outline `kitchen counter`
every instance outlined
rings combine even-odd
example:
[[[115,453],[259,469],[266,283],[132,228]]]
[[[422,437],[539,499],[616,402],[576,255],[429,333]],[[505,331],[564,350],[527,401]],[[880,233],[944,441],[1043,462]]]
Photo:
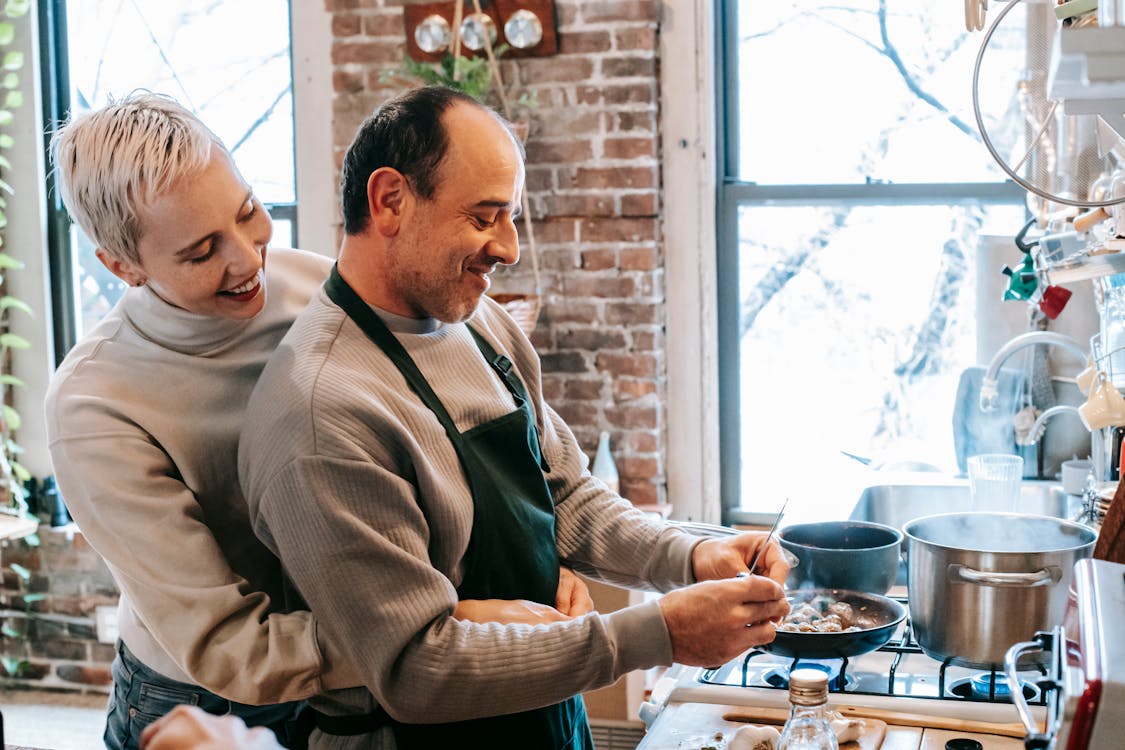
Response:
[[[733,733],[745,723],[725,720],[724,715],[745,711],[745,707],[740,707],[701,703],[685,703],[667,706],[660,714],[636,750],[696,750],[703,747],[713,747],[722,750]],[[957,737],[968,737],[981,742],[983,750],[1022,750],[1023,742],[1015,738],[969,732],[889,725],[880,750],[944,750],[947,741]],[[853,742],[843,745],[843,750],[858,747]]]

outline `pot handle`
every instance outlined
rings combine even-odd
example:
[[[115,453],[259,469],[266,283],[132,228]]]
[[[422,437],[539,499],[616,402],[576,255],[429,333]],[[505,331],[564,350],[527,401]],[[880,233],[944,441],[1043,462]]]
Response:
[[[1061,571],[1057,568],[1052,566],[1028,573],[1013,573],[981,571],[958,564],[951,564],[948,569],[950,581],[978,584],[999,587],[1036,587],[1056,583],[1061,580]]]

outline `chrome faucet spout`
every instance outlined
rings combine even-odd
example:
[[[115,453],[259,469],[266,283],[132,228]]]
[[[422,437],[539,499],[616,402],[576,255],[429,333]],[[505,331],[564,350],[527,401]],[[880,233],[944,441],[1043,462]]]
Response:
[[[1032,331],[1015,337],[1008,341],[993,357],[982,380],[979,404],[981,411],[988,412],[996,409],[999,401],[998,384],[998,374],[1003,363],[1016,352],[1030,346],[1039,345],[1051,345],[1061,347],[1075,354],[1084,361],[1087,356],[1086,349],[1071,337],[1053,331]]]
[[[1081,420],[1080,412],[1077,407],[1069,405],[1056,405],[1042,412],[1028,430],[1021,430],[1017,423],[1016,434],[1016,444],[1021,445],[1033,445],[1041,439],[1046,428],[1046,422],[1054,416],[1065,413],[1072,413]]]

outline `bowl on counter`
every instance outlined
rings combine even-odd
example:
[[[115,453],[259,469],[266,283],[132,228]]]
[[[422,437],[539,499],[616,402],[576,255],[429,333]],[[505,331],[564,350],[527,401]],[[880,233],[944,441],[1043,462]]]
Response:
[[[784,527],[778,534],[780,545],[797,559],[786,582],[789,589],[811,588],[824,589],[843,589],[883,595],[894,585],[898,574],[903,533],[894,527],[876,523],[850,520],[797,524]]]

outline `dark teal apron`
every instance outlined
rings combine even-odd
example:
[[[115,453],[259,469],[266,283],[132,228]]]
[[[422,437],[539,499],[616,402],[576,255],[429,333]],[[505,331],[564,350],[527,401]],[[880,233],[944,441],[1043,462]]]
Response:
[[[335,266],[324,286],[328,295],[395,364],[412,389],[440,421],[457,453],[472,494],[474,513],[472,530],[466,554],[464,578],[457,590],[461,599],[524,599],[554,606],[559,577],[553,502],[543,474],[549,470],[542,454],[528,395],[508,358],[500,354],[470,326],[479,350],[513,396],[517,410],[461,434],[412,359],[385,324],[339,275]],[[382,712],[383,720],[368,724],[366,732],[390,722],[400,750],[419,750],[444,747],[513,747],[552,750],[595,750],[581,696],[576,696],[556,705],[514,714],[444,724],[410,725],[397,722]],[[332,720],[321,715],[317,723],[323,730]]]

